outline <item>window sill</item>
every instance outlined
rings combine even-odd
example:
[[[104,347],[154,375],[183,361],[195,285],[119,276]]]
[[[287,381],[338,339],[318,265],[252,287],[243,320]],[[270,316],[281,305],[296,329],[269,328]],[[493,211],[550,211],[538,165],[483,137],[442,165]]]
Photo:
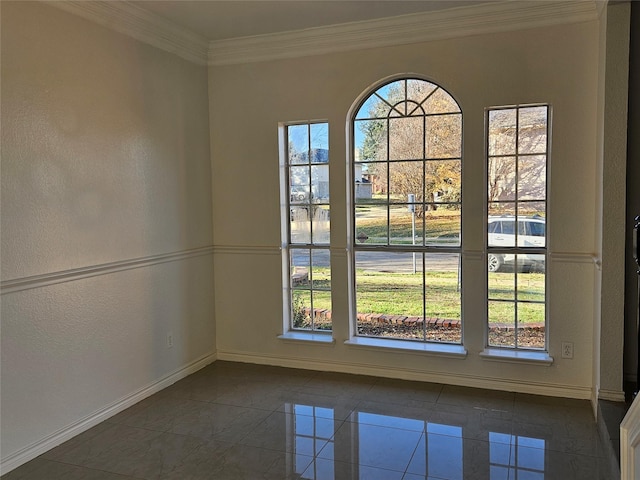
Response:
[[[554,359],[545,352],[526,351],[500,348],[487,348],[482,352],[480,353],[480,357],[486,360],[491,361],[525,364],[548,366],[552,364]]]
[[[329,345],[335,345],[335,340],[330,332],[326,333],[318,333],[295,331],[291,331],[277,336],[278,339],[288,342],[299,342],[308,344]]]
[[[355,337],[344,342],[347,345],[378,350],[385,349],[390,351],[416,353],[438,356],[457,358],[464,358],[468,355],[466,349],[461,345],[448,344],[426,343],[407,341],[383,339],[364,337]]]

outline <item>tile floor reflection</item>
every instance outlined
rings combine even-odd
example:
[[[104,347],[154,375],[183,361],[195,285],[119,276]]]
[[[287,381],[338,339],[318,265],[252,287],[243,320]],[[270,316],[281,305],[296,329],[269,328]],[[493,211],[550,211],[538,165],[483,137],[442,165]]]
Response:
[[[410,480],[467,479],[498,480],[610,479],[607,461],[588,402],[434,384],[233,363],[219,361],[149,398],[2,477],[2,480],[124,480],[141,479],[200,480],[209,479]]]

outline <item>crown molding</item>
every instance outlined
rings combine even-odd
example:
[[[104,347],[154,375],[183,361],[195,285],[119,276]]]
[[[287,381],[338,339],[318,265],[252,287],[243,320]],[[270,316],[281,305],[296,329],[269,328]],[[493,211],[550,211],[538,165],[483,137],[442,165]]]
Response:
[[[435,40],[598,20],[606,0],[497,0],[493,2],[429,12],[327,26],[280,33],[211,41],[127,1],[88,0],[47,1],[47,3],[181,57],[196,64],[214,66],[247,63],[416,43]]]
[[[422,13],[287,32],[209,42],[209,65],[216,66],[281,59],[415,43],[442,39],[590,21],[598,19],[598,0],[542,1],[538,0],[520,1],[500,0],[495,2]]]
[[[208,43],[207,39],[175,24],[134,4],[124,1],[90,0],[92,1],[49,1],[48,4],[84,18],[158,48],[176,55],[191,62],[201,65],[207,65],[207,59]]]

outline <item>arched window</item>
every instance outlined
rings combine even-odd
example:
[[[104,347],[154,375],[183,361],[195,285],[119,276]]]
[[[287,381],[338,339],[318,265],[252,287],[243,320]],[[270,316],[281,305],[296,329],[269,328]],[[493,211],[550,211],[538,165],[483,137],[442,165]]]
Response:
[[[353,274],[355,330],[357,335],[436,342],[461,343],[461,210],[462,112],[456,100],[444,89],[435,83],[417,78],[401,78],[380,85],[363,99],[352,118],[352,226]]]

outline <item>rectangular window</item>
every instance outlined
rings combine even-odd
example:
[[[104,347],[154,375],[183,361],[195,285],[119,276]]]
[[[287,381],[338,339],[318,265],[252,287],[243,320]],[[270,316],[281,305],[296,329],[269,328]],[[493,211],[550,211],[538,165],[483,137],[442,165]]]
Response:
[[[543,104],[489,109],[487,113],[487,179],[488,203],[487,236],[488,286],[488,346],[533,349],[546,349],[546,280],[545,269],[547,254],[546,229],[547,205],[547,177],[549,126],[549,107]]]
[[[286,144],[285,153],[285,174],[283,180],[283,190],[286,196],[286,209],[282,220],[286,239],[285,246],[285,263],[288,274],[288,301],[286,307],[290,323],[290,330],[331,331],[331,280],[330,261],[329,148],[327,123],[305,123],[286,126],[284,130]]]

